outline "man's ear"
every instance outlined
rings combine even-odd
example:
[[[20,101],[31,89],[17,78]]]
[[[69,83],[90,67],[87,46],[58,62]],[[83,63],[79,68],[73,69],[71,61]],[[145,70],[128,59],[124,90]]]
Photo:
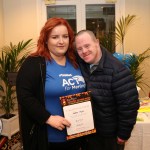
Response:
[[[99,43],[100,42],[99,39],[96,39],[96,42]]]
[[[99,45],[100,44],[100,40],[98,39],[96,39],[96,43]]]

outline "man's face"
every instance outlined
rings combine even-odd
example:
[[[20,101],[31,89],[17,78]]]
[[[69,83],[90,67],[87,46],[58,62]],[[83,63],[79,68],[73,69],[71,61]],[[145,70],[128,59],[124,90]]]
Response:
[[[75,40],[76,47],[78,55],[87,63],[91,64],[95,64],[99,61],[100,57],[100,52],[99,41],[97,40],[92,39],[91,36],[87,33],[83,33],[79,35],[78,35]]]

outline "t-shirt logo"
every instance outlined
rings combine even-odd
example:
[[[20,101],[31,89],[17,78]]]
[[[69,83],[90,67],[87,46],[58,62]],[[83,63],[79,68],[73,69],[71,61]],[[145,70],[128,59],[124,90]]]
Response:
[[[77,75],[72,77],[66,78],[63,79],[62,87],[65,87],[65,90],[69,90],[83,88],[84,87],[85,89],[85,82],[83,77],[79,75]]]

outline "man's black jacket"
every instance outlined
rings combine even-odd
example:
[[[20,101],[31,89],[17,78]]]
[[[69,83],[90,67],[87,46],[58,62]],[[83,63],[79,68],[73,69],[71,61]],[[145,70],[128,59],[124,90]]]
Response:
[[[82,60],[79,57],[79,64],[87,85],[87,90],[90,90],[92,93],[92,99],[93,109],[95,124],[97,130],[97,134],[101,136],[108,137],[118,137],[124,140],[127,140],[130,136],[135,123],[136,123],[137,111],[139,107],[138,92],[137,93],[136,83],[128,68],[127,68],[120,62],[110,53],[105,49],[106,48],[101,47],[102,52],[102,56],[100,60],[99,64],[97,68],[94,72],[90,73],[90,71],[89,64],[87,64]]]

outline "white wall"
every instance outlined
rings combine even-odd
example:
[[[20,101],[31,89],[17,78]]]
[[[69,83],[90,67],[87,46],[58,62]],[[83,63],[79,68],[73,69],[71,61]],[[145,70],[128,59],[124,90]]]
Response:
[[[126,48],[125,46],[126,52],[133,52],[139,54],[146,50],[148,48],[150,48],[150,0],[125,0],[125,10],[126,15],[131,14],[133,14],[137,16],[137,18],[134,23],[131,27],[126,37],[126,44],[125,42]],[[146,80],[144,82],[150,86],[150,59],[148,59],[142,64],[141,68],[144,73],[144,79],[142,80]],[[142,97],[144,96],[148,96],[149,91],[150,93],[150,88],[146,87],[144,88],[144,92],[142,91],[140,92],[140,96]]]
[[[0,49],[2,47],[4,39],[3,34],[4,33],[3,30],[3,1],[0,0]],[[0,113],[1,115],[2,111],[0,108]],[[1,81],[0,80],[0,82],[1,82]]]
[[[117,0],[116,7],[117,8],[116,12],[117,14],[116,15],[117,21],[121,18],[119,17],[130,15],[136,15],[136,18],[132,25],[129,27],[127,33],[125,37],[125,46],[124,53],[134,53],[138,55],[147,49],[150,48],[150,0]],[[143,62],[141,66],[140,66],[144,74],[143,77],[144,83],[148,84],[150,87],[150,59],[147,59],[147,60]],[[149,95],[150,89],[148,86],[144,86],[143,92],[141,89],[140,93],[140,97],[144,97]],[[117,48],[117,52],[122,52],[121,45],[118,45]]]
[[[23,40],[27,40],[31,38],[35,41],[37,38],[38,33],[37,32],[37,20],[38,16],[37,15],[37,5],[36,0],[3,0],[4,10],[4,24],[5,28],[4,33],[5,37],[4,40],[4,44],[8,44],[9,42],[18,43],[18,42]]]
[[[4,41],[5,43],[9,43],[10,41],[15,42],[17,42],[21,40],[25,40],[31,38],[35,39],[36,41],[38,34],[39,36],[39,28],[40,20],[43,23],[40,19],[45,17],[40,16],[42,12],[41,11],[42,7],[37,7],[42,4],[38,2],[43,1],[45,0],[3,0],[1,2],[3,1],[4,9],[4,24],[5,28],[4,33],[5,36]],[[117,19],[123,15],[132,14],[133,14],[137,15],[137,19],[133,26],[130,28],[128,33],[126,37],[126,52],[130,52],[132,50],[139,52],[146,49],[146,48],[150,47],[150,37],[149,39],[150,31],[150,0],[118,0],[118,4]],[[1,8],[3,6],[1,5],[0,5]],[[1,22],[1,18],[0,16],[0,20]],[[0,22],[0,26],[1,28],[1,24]]]
[[[35,43],[37,40],[41,26],[43,25],[43,18],[46,18],[46,16],[42,17],[45,12],[43,12],[43,7],[41,2],[45,0],[1,0],[0,1],[0,15],[2,11],[2,1],[3,1],[4,11],[3,10],[4,17],[4,21],[3,19],[1,14],[0,16],[0,31],[3,31],[3,23],[4,25],[4,32],[1,32],[0,37],[0,43],[7,44],[11,41],[11,42],[16,43],[22,40],[27,40],[31,37]],[[133,14],[138,16],[135,22],[129,29],[126,36],[125,47],[125,52],[133,52],[138,54],[140,53],[149,47],[150,47],[150,0],[118,0],[116,5],[117,11],[116,10],[117,14],[116,18],[118,19],[123,15]],[[147,78],[150,78],[150,60],[147,60],[147,61],[144,66],[145,74],[143,75]],[[150,89],[146,88],[148,89],[145,89],[145,93],[141,93],[141,96],[147,96]],[[150,84],[150,81],[146,83]]]
[[[4,24],[3,15],[3,2],[4,1],[0,0],[0,48],[1,48],[4,42],[4,33],[3,22]]]
[[[137,52],[141,53],[141,52],[149,47],[150,47],[150,0],[126,0],[125,2],[125,6],[126,12],[125,10],[126,15],[131,14],[133,14],[137,16],[137,18],[134,23],[130,29],[130,30],[127,35],[126,39],[129,39],[127,40],[126,41],[126,49],[127,51],[131,51],[135,49],[136,49]]]

